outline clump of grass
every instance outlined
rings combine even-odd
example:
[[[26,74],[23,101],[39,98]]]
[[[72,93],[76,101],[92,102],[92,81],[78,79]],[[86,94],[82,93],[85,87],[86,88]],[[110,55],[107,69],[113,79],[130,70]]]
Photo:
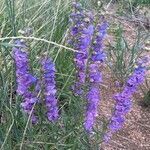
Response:
[[[137,37],[135,41],[132,45],[130,45],[125,37],[123,31],[123,29],[120,24],[119,27],[115,30],[114,35],[115,33],[115,43],[113,46],[111,43],[108,49],[108,63],[113,73],[118,80],[122,83],[124,83],[125,80],[126,82],[127,77],[131,74],[136,65],[136,63],[140,56],[143,52],[142,45],[143,45],[143,41],[144,37],[142,36],[140,32],[137,32]]]

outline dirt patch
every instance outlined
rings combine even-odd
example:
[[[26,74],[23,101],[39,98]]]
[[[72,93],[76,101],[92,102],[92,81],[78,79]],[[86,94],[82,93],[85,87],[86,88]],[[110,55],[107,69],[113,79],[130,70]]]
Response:
[[[150,138],[150,111],[148,108],[146,109],[138,105],[138,102],[142,100],[142,95],[140,94],[136,94],[133,99],[132,101],[132,105],[133,105],[131,110],[126,117],[126,121],[123,127],[120,131],[115,134],[114,134],[112,138],[108,144],[105,143],[103,146],[103,149],[108,150],[149,150],[150,148],[150,142],[149,144]],[[105,108],[106,106],[108,110],[108,102],[107,102]],[[105,103],[104,101],[103,105],[104,107],[104,103]]]

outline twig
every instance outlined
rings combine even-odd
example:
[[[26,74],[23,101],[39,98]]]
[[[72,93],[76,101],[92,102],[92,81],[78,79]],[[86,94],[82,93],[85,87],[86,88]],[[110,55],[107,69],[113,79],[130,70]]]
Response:
[[[8,37],[0,38],[0,41],[11,39],[33,39],[33,40],[45,42],[56,46],[61,47],[74,52],[83,53],[83,52],[76,50],[73,49],[65,46],[52,41],[49,41],[45,39],[33,37],[26,37],[22,36],[19,36],[15,37]]]

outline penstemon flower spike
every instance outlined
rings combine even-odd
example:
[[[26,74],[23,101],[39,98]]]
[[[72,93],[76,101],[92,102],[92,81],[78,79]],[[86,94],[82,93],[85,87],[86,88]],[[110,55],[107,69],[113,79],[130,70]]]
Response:
[[[55,78],[55,74],[56,70],[55,69],[55,65],[50,58],[45,57],[45,58],[42,59],[41,64],[42,64],[43,78],[44,92],[45,98],[45,102],[47,110],[47,117],[49,121],[53,121],[52,122],[57,120],[58,118],[58,110],[57,103],[56,92],[56,88],[55,83],[56,85]]]
[[[146,67],[144,67],[140,64],[134,71],[132,75],[127,79],[125,86],[122,92],[118,93],[114,96],[114,100],[116,101],[115,109],[113,115],[110,120],[110,124],[108,126],[108,133],[105,134],[104,138],[105,142],[108,142],[110,139],[113,133],[117,131],[122,128],[123,125],[125,121],[125,116],[130,110],[132,103],[131,104],[131,99],[133,95],[136,91],[139,85],[143,83],[145,78],[146,72]]]
[[[102,81],[102,75],[99,69],[100,65],[102,65],[102,64],[105,59],[106,55],[103,51],[103,40],[106,34],[106,30],[108,25],[105,22],[101,24],[103,25],[97,25],[96,29],[97,35],[95,38],[95,42],[93,46],[92,47],[92,53],[91,58],[89,61],[88,73],[89,77],[89,90],[86,97],[87,99],[87,110],[86,110],[84,126],[86,130],[86,131],[91,132],[95,123],[96,117],[98,114],[98,106],[100,99],[100,84]]]
[[[89,13],[85,13],[82,9],[81,5],[77,3],[73,3],[74,11],[75,12],[71,14],[72,25],[70,33],[71,37],[70,38],[70,43],[73,47],[73,48],[78,50],[79,52],[83,52],[81,53],[75,53],[75,57],[74,59],[76,70],[76,82],[73,88],[75,93],[75,95],[82,95],[83,93],[83,86],[85,82],[86,76],[86,66],[89,53],[90,43],[91,45],[92,37],[94,32],[93,19],[93,15]]]
[[[28,56],[28,52],[27,54],[26,48],[27,48],[24,42],[20,40],[16,40],[14,43],[15,46],[14,46],[12,50],[13,52],[13,57],[15,62],[16,70],[17,89],[17,93],[23,97],[23,103],[22,101],[21,106],[23,110],[23,111],[29,115],[31,111],[34,104],[38,102],[38,98],[37,98],[35,93],[30,91],[31,86],[36,85],[37,81],[36,77],[34,77],[31,73],[30,75],[29,69],[30,71]],[[31,119],[33,124],[37,123],[38,120],[36,115],[34,113],[34,109],[31,116]]]

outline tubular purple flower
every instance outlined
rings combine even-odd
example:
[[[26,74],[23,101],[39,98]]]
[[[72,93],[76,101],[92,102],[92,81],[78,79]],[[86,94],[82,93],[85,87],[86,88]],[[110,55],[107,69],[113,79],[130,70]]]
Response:
[[[98,116],[98,112],[97,110],[100,97],[100,95],[99,88],[92,86],[89,88],[89,92],[88,92],[86,97],[87,99],[87,108],[86,112],[85,117],[84,127],[87,132],[91,132],[93,128],[95,121],[97,114]]]
[[[44,88],[45,102],[47,110],[47,116],[48,120],[53,122],[54,121],[58,119],[58,111],[56,95],[56,88],[55,83],[56,85],[55,78],[55,66],[51,59],[50,59],[46,57],[47,58],[42,59],[41,63],[42,65],[43,75],[44,73],[43,80]]]
[[[139,85],[143,83],[145,78],[146,70],[146,68],[141,66],[138,66],[134,71],[132,75],[130,76],[126,82],[125,86],[122,92],[117,94],[114,96],[114,100],[116,101],[115,109],[109,124],[108,129],[109,130],[107,134],[105,135],[104,139],[107,143],[108,141],[108,137],[106,136],[110,135],[109,136],[113,133],[117,131],[122,128],[123,125],[125,120],[125,116],[129,111],[132,105],[131,100],[132,96],[136,91]]]
[[[95,30],[97,30],[97,34],[95,38],[94,45],[93,43],[93,48],[92,61],[101,62],[103,62],[105,60],[106,56],[105,52],[103,50],[103,39],[104,39],[107,32],[108,24],[107,22],[103,22],[102,24],[97,25],[97,29]]]
[[[16,69],[16,74],[18,86],[17,91],[19,95],[22,95],[27,92],[27,91],[31,84],[36,82],[36,78],[32,76],[29,72],[29,67],[28,56],[27,52],[26,52],[22,50],[26,48],[26,47],[24,43],[22,42],[19,41],[21,40],[16,40],[14,44],[15,44],[15,47],[13,47],[13,56],[15,61]]]
[[[75,57],[74,59],[76,70],[76,78],[77,82],[75,84],[73,88],[76,95],[80,95],[83,94],[82,86],[84,85],[86,77],[86,66],[89,53],[90,43],[91,45],[92,38],[94,31],[94,26],[92,25],[93,21],[93,17],[92,14],[84,12],[83,12],[82,8],[80,4],[74,2],[73,5],[74,9],[74,13],[71,16],[72,21],[72,25],[70,33],[71,34],[70,41],[70,42],[74,49],[78,50],[80,52],[75,53]]]
[[[28,54],[26,50],[27,47],[26,47],[25,43],[20,40],[16,40],[14,43],[15,46],[14,46],[12,50],[13,52],[13,57],[15,62],[16,70],[17,89],[17,93],[23,97],[23,103],[22,101],[21,106],[24,112],[28,114],[30,114],[31,110],[35,103],[37,103],[38,100],[35,94],[30,91],[31,86],[36,85],[37,81],[37,80],[34,76],[30,74],[29,70],[30,70],[28,58]],[[32,116],[31,114],[31,119],[33,124],[37,122],[37,115],[36,117],[33,110]],[[32,119],[33,118],[35,119]]]
[[[88,74],[89,72],[89,90],[86,97],[87,99],[87,110],[86,110],[84,126],[87,132],[91,132],[95,123],[96,117],[98,114],[98,106],[100,99],[100,91],[99,86],[100,88],[100,84],[102,81],[102,75],[99,69],[100,66],[106,56],[102,48],[103,44],[103,40],[106,33],[106,29],[107,27],[106,23],[104,23],[100,26],[98,25],[96,29],[98,30],[95,30],[99,33],[97,35],[95,38],[95,42],[92,48],[93,50],[92,56],[89,63]],[[95,48],[96,46],[96,50]]]

